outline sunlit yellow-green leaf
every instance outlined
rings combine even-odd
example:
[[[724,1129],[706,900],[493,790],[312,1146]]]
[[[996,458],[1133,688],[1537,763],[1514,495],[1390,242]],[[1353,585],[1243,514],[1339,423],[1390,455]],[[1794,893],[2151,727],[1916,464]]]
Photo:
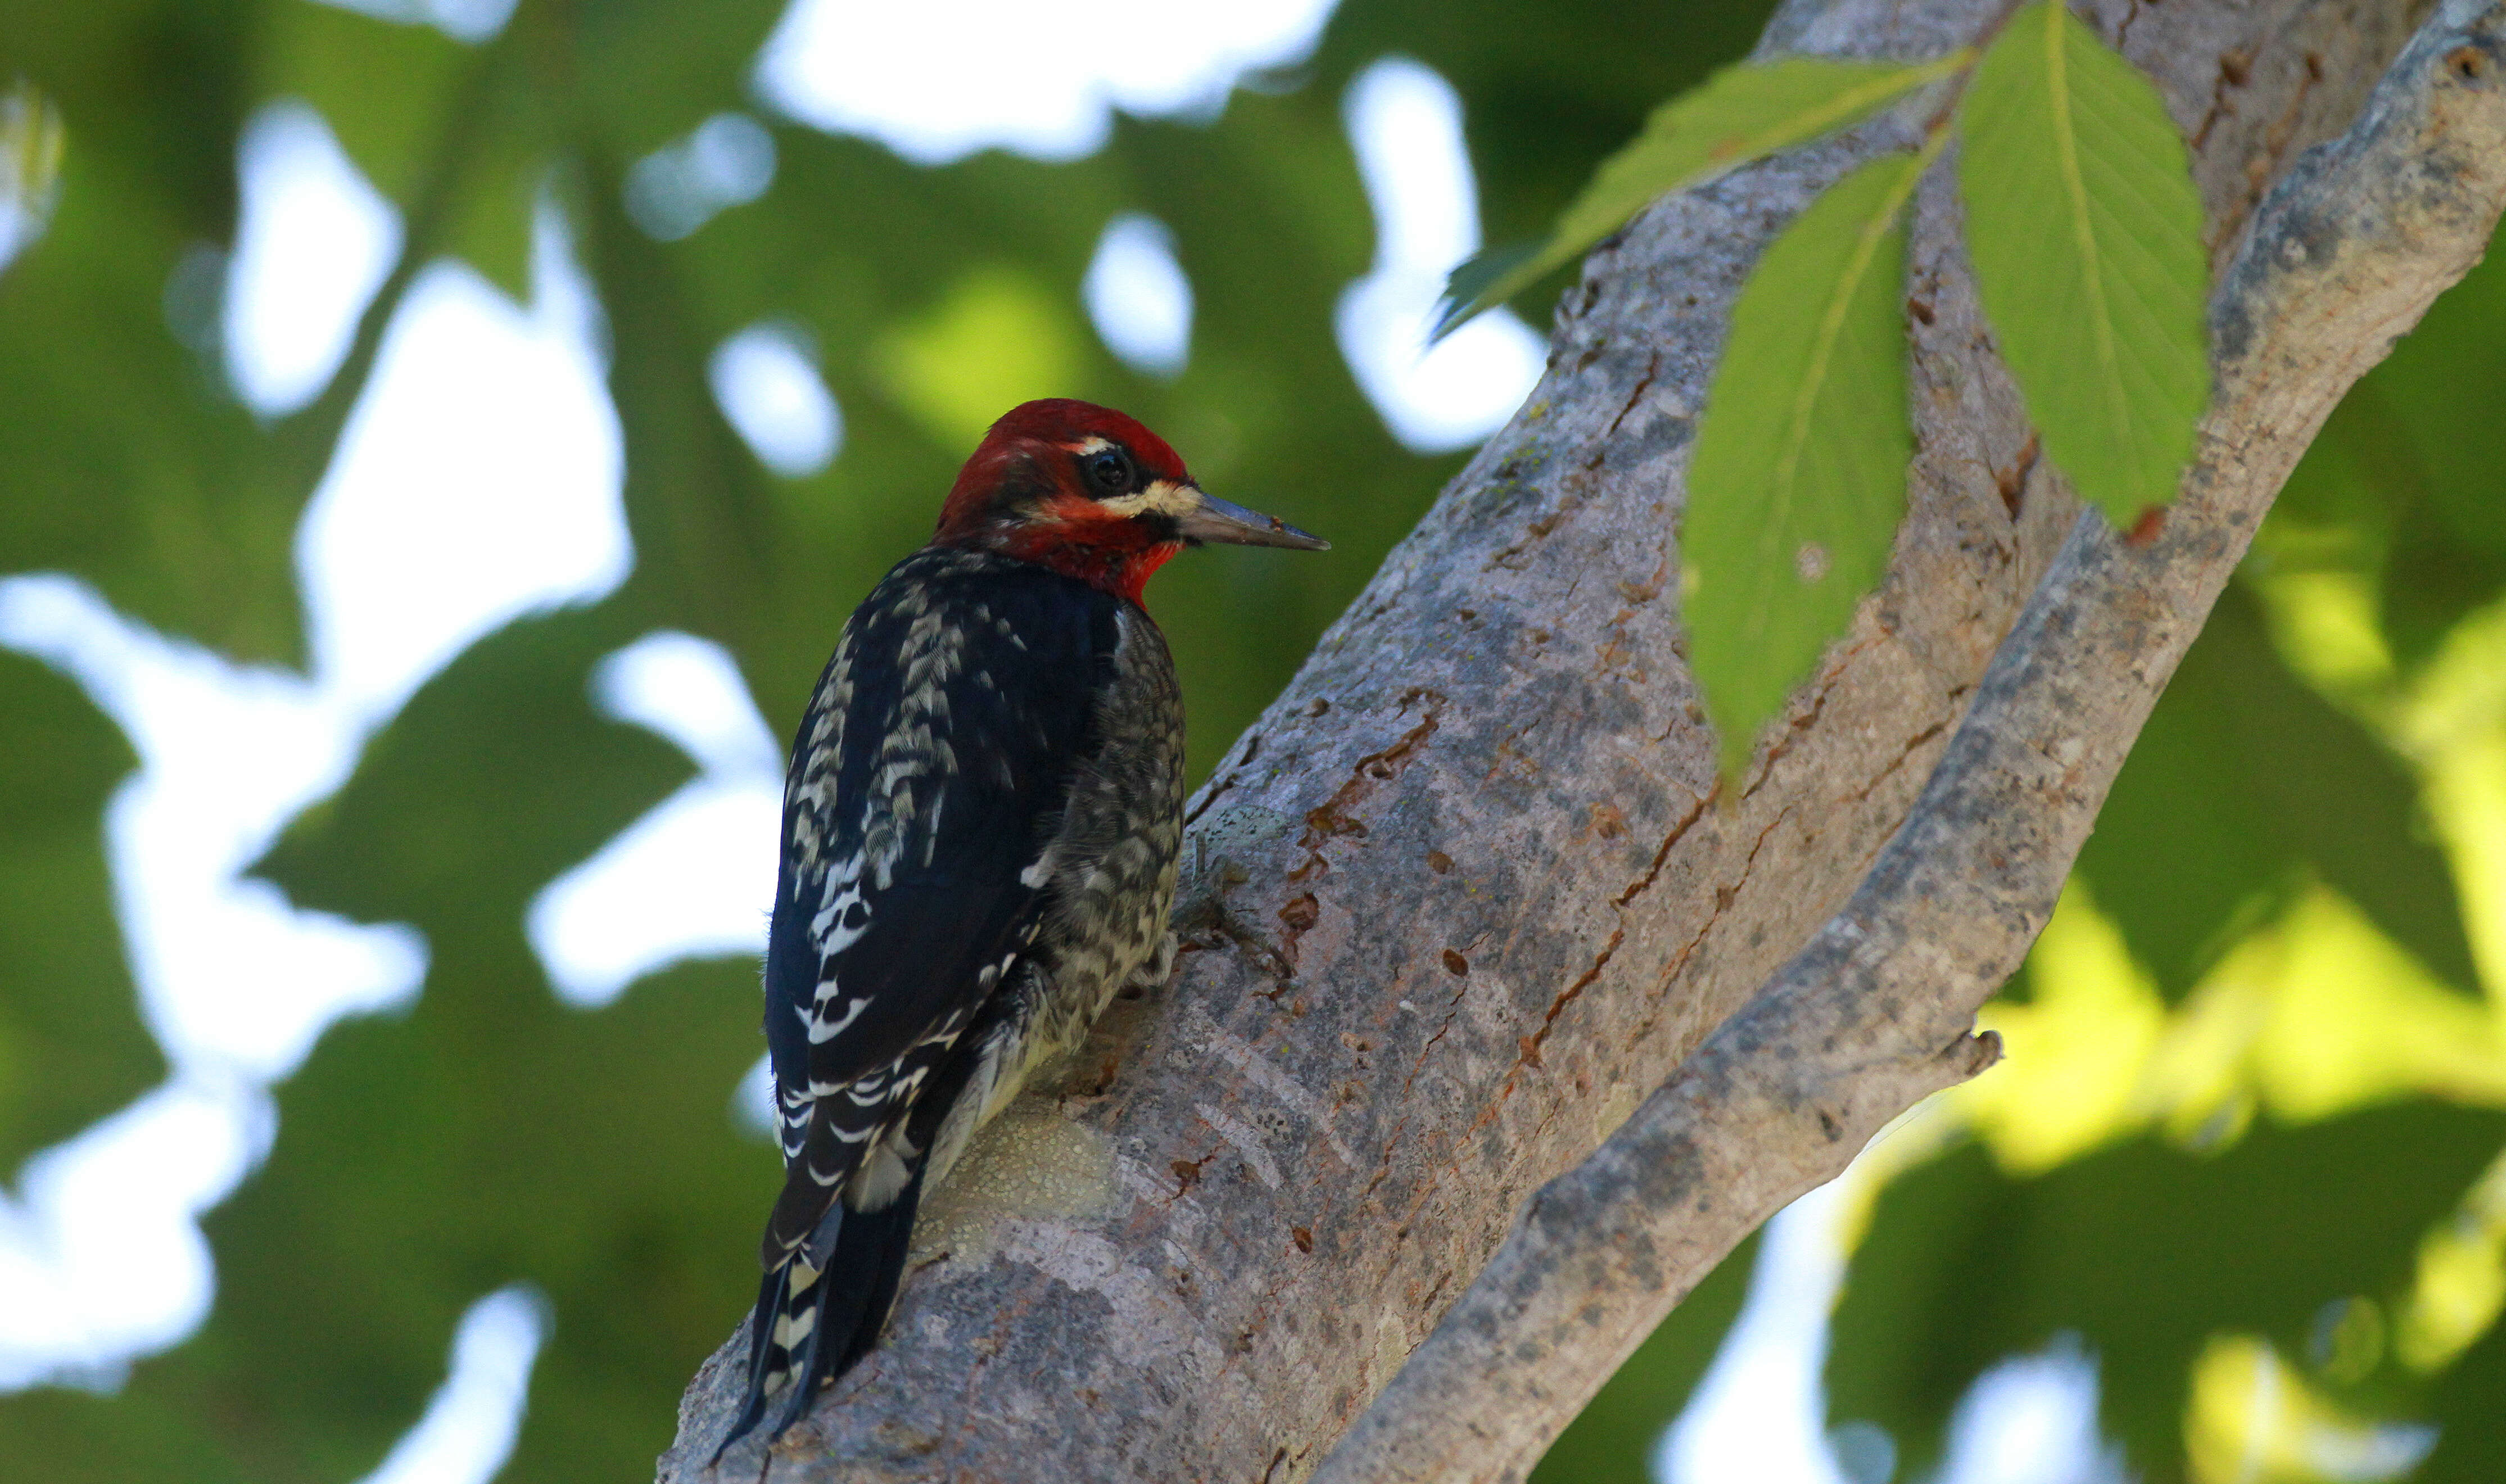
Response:
[[[1881,573],[1904,503],[1905,468],[1912,452],[1900,298],[1904,257],[1903,208],[1923,166],[1923,156],[1889,156],[1860,166],[1814,202],[1768,250],[1735,306],[1732,333],[1697,437],[1682,538],[1684,613],[1692,637],[1692,663],[1719,737],[1723,771],[1736,774],[1754,738]]]
[[[2012,1355],[2094,1356],[2098,1431],[2131,1477],[2184,1481],[2185,1406],[2192,1369],[2215,1333],[2264,1335],[2289,1355],[2306,1356],[2326,1304],[2354,1295],[2392,1293],[2411,1273],[2422,1235],[2455,1209],[2462,1191],[2496,1154],[2506,1116],[2418,1099],[2296,1126],[2263,1115],[2233,1142],[2197,1152],[2157,1138],[2131,1139],[2027,1179],[2003,1172],[1981,1144],[1963,1146],[1896,1179],[1882,1192],[1846,1280],[1824,1367],[1833,1418],[1878,1422],[1898,1440],[1902,1478],[1931,1477],[1944,1451],[1949,1418],[1979,1376]]]
[[[1492,248],[1458,267],[1449,280],[1448,306],[1435,333],[1442,335],[1584,252],[1661,196],[1703,182],[1737,166],[1866,119],[1908,91],[1966,65],[1973,54],[1963,50],[1934,62],[1913,65],[1801,57],[1728,68],[1654,111],[1642,135],[1604,162],[1581,196],[1563,212],[1547,241],[1533,250],[1519,244]]]
[[[0,94],[0,205],[20,214],[31,227],[38,227],[51,209],[65,143],[65,130],[57,108],[40,92],[20,81]]]
[[[2186,148],[2153,85],[2055,0],[2040,0],[2016,16],[1979,65],[1961,107],[1961,177],[1968,239],[1980,296],[2048,453],[2082,494],[2121,525],[2172,499],[2210,391],[2203,311],[2208,286],[2201,203],[2190,177]]]
[[[997,416],[1026,399],[1062,394],[1075,380],[1081,355],[1075,312],[1028,276],[1006,268],[989,268],[968,275],[923,319],[899,329],[878,347],[877,365],[891,392],[944,446],[971,448]]]

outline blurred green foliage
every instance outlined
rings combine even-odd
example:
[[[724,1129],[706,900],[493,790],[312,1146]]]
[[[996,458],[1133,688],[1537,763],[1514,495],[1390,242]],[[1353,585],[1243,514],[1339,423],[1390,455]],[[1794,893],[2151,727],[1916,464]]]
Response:
[[[107,1395],[48,1387],[0,1398],[5,1471],[52,1480],[347,1480],[373,1467],[440,1384],[454,1321],[483,1293],[525,1280],[552,1307],[511,1480],[640,1476],[669,1437],[680,1386],[743,1315],[773,1156],[728,1116],[730,1083],[757,1053],[753,966],[714,960],[653,976],[599,1012],[560,1005],[522,938],[530,897],[686,779],[689,763],[646,732],[598,718],[585,690],[596,661],[658,627],[704,633],[732,649],[773,726],[789,728],[845,613],[884,566],[918,543],[984,409],[1050,392],[1124,405],[1168,435],[1211,488],[1332,536],[1328,558],[1194,553],[1152,595],[1180,656],[1202,769],[1265,702],[1459,462],[1403,452],[1356,391],[1332,339],[1332,305],[1370,263],[1373,230],[1338,109],[1350,77],[1395,51],[1437,67],[1463,94],[1489,239],[1534,237],[1656,103],[1746,51],[1767,7],[1346,0],[1311,60],[1235,94],[1213,122],[1118,120],[1104,151],[1061,165],[992,152],[926,170],[869,143],[777,124],[771,191],[665,244],[631,225],[620,185],[634,161],[748,99],[747,67],[779,9],[774,0],[529,0],[483,46],[302,0],[86,0],[0,7],[0,86],[34,89],[67,132],[48,228],[0,273],[0,573],[64,569],[154,628],[242,660],[303,660],[294,531],[408,283],[445,255],[525,294],[533,202],[555,201],[604,307],[637,565],[599,604],[513,624],[448,667],[373,741],[348,785],[300,818],[260,868],[300,904],[423,931],[431,970],[413,1008],[339,1025],[278,1092],[278,1134],[265,1165],[207,1220],[220,1286],[207,1325]],[[1832,1351],[1839,1418],[1885,1422],[1909,1461],[1938,1456],[1940,1421],[1983,1365],[2072,1331],[2103,1360],[2109,1426],[2149,1479],[2181,1474],[2219,1428],[2253,1427],[2207,1381],[2261,1344],[2343,1415],[2445,1423],[2427,1478],[2490,1479],[2506,1433],[2492,1296],[2506,1215],[2471,1190],[2506,1104],[2506,919],[2482,759],[2506,737],[2506,698],[2481,688],[2506,569],[2504,269],[2456,291],[2342,411],[2166,702],[2083,867],[2084,894],[2003,1014],[2014,1059],[1898,1155],[1914,1171],[1875,1199]],[[119,949],[100,818],[131,752],[72,684],[0,652],[0,1168],[14,1170],[163,1075]],[[405,219],[409,245],[334,382],[307,409],[264,424],[224,383],[214,290],[236,222],[235,139],[257,108],[307,98]],[[1633,1480],[1740,1304],[1748,1247],[1668,1321],[1543,1465],[1543,1479]],[[846,423],[841,455],[807,480],[768,474],[715,408],[704,364],[726,335],[769,319],[811,338]],[[1076,288],[1107,219],[1131,209],[1167,223],[1198,298],[1190,367],[1170,382],[1137,375],[1102,349]],[[2348,1297],[2372,1301],[2393,1337],[2369,1363],[2316,1357],[2314,1316]]]
[[[124,962],[101,842],[100,817],[111,791],[135,763],[129,746],[113,724],[93,710],[72,683],[24,656],[0,650],[0,753],[10,774],[0,798],[0,927],[7,994],[0,997],[0,1168],[15,1169],[26,1158],[127,1103],[161,1077],[164,1064],[141,1020],[135,990]]]
[[[2506,263],[2492,253],[2335,412],[2151,717],[2080,859],[2076,886],[2002,1006],[1987,1013],[2010,1041],[2009,1064],[1932,1105],[1929,1132],[1874,1151],[1876,1207],[1856,1249],[1829,1350],[1830,1416],[1880,1422],[1899,1440],[1900,1478],[1919,1478],[1941,1456],[1951,1409],[1978,1376],[2006,1355],[2075,1343],[2099,1362],[2103,1427],[2139,1479],[2303,1481],[2350,1477],[2376,1425],[2435,1424],[2438,1443],[2415,1478],[2494,1479],[2506,1434],[2497,1317],[2506,1297],[2506,472],[2469,452],[2506,415]]]
[[[527,300],[534,202],[554,201],[600,299],[625,448],[633,576],[599,604],[510,626],[438,674],[371,743],[346,788],[303,815],[260,868],[300,905],[420,929],[431,968],[414,1008],[339,1025],[277,1094],[279,1134],[265,1165],[208,1219],[219,1290],[206,1327],[107,1395],[45,1388],[0,1399],[0,1471],[55,1479],[347,1480],[373,1467],[441,1384],[453,1324],[477,1297],[520,1280],[547,1295],[554,1319],[508,1479],[636,1477],[667,1441],[684,1381],[743,1315],[774,1158],[729,1116],[732,1082],[759,1053],[753,965],[724,959],[658,974],[596,1013],[560,1004],[522,937],[531,896],[678,786],[690,765],[648,733],[598,719],[585,688],[599,658],[661,627],[726,643],[774,727],[789,729],[845,614],[886,565],[920,543],[955,467],[988,417],[1027,395],[1078,395],[1128,408],[1170,437],[1210,488],[1331,535],[1332,554],[1296,564],[1230,551],[1194,554],[1153,595],[1193,704],[1195,768],[1215,760],[1459,463],[1402,451],[1356,389],[1332,336],[1333,305],[1373,257],[1373,225],[1339,109],[1348,80],[1387,52],[1419,56],[1463,92],[1490,230],[1516,230],[1553,210],[1655,100],[1742,51],[1764,18],[1762,2],[1680,12],[1562,4],[1527,28],[1512,6],[1349,4],[1309,61],[1236,93],[1211,122],[1118,120],[1107,149],[1062,165],[994,152],[920,169],[870,142],[771,123],[778,163],[770,192],[668,243],[645,235],[622,205],[629,166],[722,110],[754,110],[747,73],[781,0],[528,0],[483,45],[305,0],[85,0],[0,8],[0,90],[23,83],[67,135],[46,232],[0,272],[0,571],[68,570],[138,621],[242,661],[304,661],[294,533],[404,292],[425,265],[451,256]],[[0,657],[0,1148],[7,1170],[129,1101],[163,1073],[120,956],[99,825],[130,750],[71,684],[21,656]],[[365,313],[347,364],[307,409],[263,424],[225,383],[217,294],[237,224],[236,140],[256,110],[283,97],[308,101],[405,222],[405,254]],[[845,421],[841,455],[810,479],[771,476],[723,420],[705,372],[725,337],[767,320],[812,340]],[[1098,344],[1077,288],[1106,222],[1127,210],[1166,222],[1197,295],[1190,367],[1170,381],[1141,377]]]

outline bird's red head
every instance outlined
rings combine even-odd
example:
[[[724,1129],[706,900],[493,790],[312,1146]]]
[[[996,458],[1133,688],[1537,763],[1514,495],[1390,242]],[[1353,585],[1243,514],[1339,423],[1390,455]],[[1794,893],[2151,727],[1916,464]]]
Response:
[[[1071,399],[1047,399],[1020,404],[996,421],[961,471],[943,508],[934,544],[987,549],[1043,565],[1138,602],[1150,574],[1184,547],[1208,541],[1319,550],[1329,544],[1277,520],[1207,495],[1199,489],[1170,445],[1122,412]]]

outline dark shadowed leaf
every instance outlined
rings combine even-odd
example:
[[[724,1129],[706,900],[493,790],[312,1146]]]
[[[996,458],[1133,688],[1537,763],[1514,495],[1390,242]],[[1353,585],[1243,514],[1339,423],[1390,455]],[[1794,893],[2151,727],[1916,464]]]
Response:
[[[290,541],[311,476],[295,485],[268,468],[268,445],[223,383],[216,334],[224,258],[236,222],[234,144],[248,106],[248,5],[228,11],[126,1],[87,6],[0,7],[0,88],[21,79],[57,106],[66,136],[51,222],[0,272],[0,572],[65,567],[95,583],[123,612],[247,658],[294,656],[300,644]]]
[[[2424,1407],[2412,1415],[2435,1424],[2440,1430],[2436,1446],[2423,1465],[2409,1477],[2416,1484],[2491,1484],[2506,1477],[2506,1428],[2499,1425],[2501,1407],[2506,1407],[2506,1324],[2492,1321],[2489,1330],[2439,1375]]]
[[[8,844],[0,853],[0,1172],[15,1173],[27,1156],[63,1140],[135,1098],[163,1075],[163,1061],[144,1025],[122,947],[104,847],[104,805],[135,761],[118,727],[96,711],[74,683],[25,656],[0,650],[0,840]]]
[[[1726,68],[1698,88],[1658,107],[1637,138],[1603,163],[1583,194],[1563,212],[1546,242],[1530,250],[1500,247],[1467,261],[1452,272],[1435,333],[1441,336],[1585,252],[1661,196],[1701,183],[1747,163],[1864,120],[1910,90],[1967,65],[1973,54],[1961,51],[1935,62],[1912,65],[1800,56]]]
[[[2479,985],[2448,864],[2418,828],[2416,786],[2400,762],[2357,723],[2293,676],[2275,653],[2250,597],[2232,585],[2163,696],[2112,792],[2078,865],[2138,959],[2171,999],[2187,992],[2238,932],[2266,917],[2310,876],[2337,888],[2438,976],[2471,994]]]
[[[2390,413],[2417,448],[2436,527],[2429,544],[2451,546],[2485,560],[2489,571],[2506,562],[2506,419],[2495,416],[2495,391],[2506,379],[2506,258],[2493,238],[2486,259],[2439,301],[2372,377],[2384,390]]]
[[[1508,243],[1484,249],[1458,264],[1450,273],[1429,338],[1432,344],[1483,311],[1529,284],[1538,272],[1526,271],[1546,256],[1541,243]]]

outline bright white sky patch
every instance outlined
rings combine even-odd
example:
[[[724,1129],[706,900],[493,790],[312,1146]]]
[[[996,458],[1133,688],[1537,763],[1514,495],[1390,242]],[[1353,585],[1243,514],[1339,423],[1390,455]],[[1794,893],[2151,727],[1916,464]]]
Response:
[[[550,1327],[546,1301],[526,1285],[512,1285],[477,1301],[465,1314],[451,1346],[450,1372],[419,1422],[361,1484],[488,1484],[510,1456],[522,1420],[529,1373]]]
[[[0,644],[42,658],[75,679],[131,740],[142,767],[115,795],[104,823],[125,944],[146,1020],[173,1067],[168,1086],[29,1164],[17,1201],[0,1194],[0,1390],[69,1378],[108,1385],[129,1358],[179,1342],[205,1315],[213,1277],[197,1222],[268,1149],[273,1121],[266,1087],[294,1069],[337,1018],[410,1002],[425,972],[424,942],[403,924],[360,924],[295,909],[273,886],[238,875],[296,814],[344,781],[365,740],[436,668],[491,629],[532,608],[597,597],[623,578],[630,561],[620,503],[621,445],[596,350],[592,302],[549,217],[535,253],[536,307],[526,315],[462,268],[433,269],[395,316],[380,357],[299,533],[299,559],[311,611],[312,675],[242,666],[127,620],[85,583],[53,573],[0,579]]]
[[[43,232],[57,196],[58,168],[67,137],[58,112],[31,89],[21,83],[0,91],[0,271]]]
[[[1842,1176],[1797,1200],[1765,1227],[1745,1304],[1685,1409],[1657,1442],[1650,1472],[1662,1484],[1719,1484],[1741,1478],[1756,1484],[1856,1484],[1894,1473],[1897,1441],[1864,1421],[1828,1429],[1823,1382],[1831,1317],[1847,1273],[1843,1219],[1874,1181],[1903,1167],[1903,1157],[1871,1162],[1868,1151]],[[2126,1484],[2118,1452],[2103,1445],[2096,1424],[2096,1362],[2071,1346],[2058,1345],[2045,1354],[2012,1358],[1988,1371],[1968,1390],[1951,1422],[1948,1460],[1932,1484]],[[1907,1138],[1908,1119],[1880,1138]],[[1940,1115],[1936,1102],[1915,1117]]]
[[[1079,0],[1052,6],[1010,0],[929,0],[908,5],[873,0],[796,0],[760,58],[757,80],[761,93],[788,116],[827,130],[873,137],[915,163],[940,164],[993,146],[1048,161],[1075,160],[1103,145],[1114,107],[1141,116],[1214,113],[1244,71],[1295,64],[1311,52],[1336,0],[1274,0],[1257,5],[1208,0]]]
[[[2130,1477],[2116,1450],[2101,1449],[2097,1422],[2099,1392],[2097,1362],[2081,1351],[2074,1337],[2066,1336],[2042,1353],[2006,1358],[1979,1377],[1959,1402],[1951,1420],[1941,1484],[2125,1484]]]
[[[255,1092],[238,1099],[231,1088],[214,1091],[175,1081],[27,1162],[18,1202],[0,1195],[0,1392],[61,1379],[106,1388],[117,1386],[130,1357],[174,1345],[205,1319],[214,1285],[211,1254],[196,1224],[199,1213],[225,1197],[266,1150],[272,1123],[267,1099]]]
[[[730,1100],[733,1124],[743,1133],[762,1140],[774,1140],[780,1133],[775,1081],[770,1055],[763,1055],[740,1079]]]
[[[650,235],[664,241],[688,236],[719,211],[756,199],[770,186],[778,160],[772,135],[756,120],[744,114],[728,112],[712,116],[684,138],[648,155],[631,166],[625,184],[625,204],[630,217]]]
[[[41,573],[0,581],[0,643],[46,660],[75,679],[126,735],[141,758],[141,771],[117,789],[105,821],[125,945],[150,1028],[176,1067],[216,1084],[273,1081],[296,1068],[322,1029],[340,1015],[408,1002],[424,968],[423,943],[406,927],[356,925],[327,915],[296,912],[271,886],[236,875],[268,847],[286,819],[346,779],[361,741],[321,688],[276,669],[238,667],[195,644],[166,640],[117,613],[84,582]]]
[[[594,700],[605,715],[651,729],[678,745],[704,771],[543,891],[528,910],[527,933],[561,999],[585,1009],[607,1005],[634,980],[683,959],[763,953],[773,893],[783,760],[731,656],[718,645],[682,633],[653,633],[603,661],[592,678]]]
[[[458,40],[475,44],[488,40],[503,28],[518,0],[323,0],[338,7],[389,19],[412,23],[430,23]]]
[[[1106,227],[1082,284],[1083,299],[1098,335],[1119,357],[1145,374],[1166,379],[1178,375],[1188,362],[1194,307],[1192,285],[1175,256],[1171,232],[1155,218],[1130,212],[1117,217]]]
[[[1530,392],[1544,367],[1545,347],[1539,337],[1505,308],[1485,313],[1429,350],[1425,338],[1448,272],[1481,243],[1475,183],[1464,142],[1460,98],[1441,76],[1414,60],[1392,56],[1374,63],[1350,87],[1343,113],[1376,220],[1377,249],[1373,271],[1343,293],[1334,320],[1342,349],[1364,392],[1402,444],[1419,452],[1443,452],[1478,442],[1499,427]]]
[[[1770,1484],[1845,1484],[1823,1440],[1821,1396],[1828,1316],[1843,1281],[1844,1258],[1838,1237],[1838,1219],[1848,1188],[1839,1179],[1806,1194],[1770,1221],[1765,1230],[1744,1307],[1684,1411],[1658,1447],[1652,1473],[1665,1484],[1717,1484],[1740,1478]]]
[[[387,717],[425,678],[481,636],[526,613],[599,598],[625,579],[633,558],[623,507],[624,439],[607,393],[590,288],[568,256],[552,213],[544,212],[534,260],[536,305],[525,313],[466,266],[446,262],[426,269],[396,314],[334,461],[305,514],[298,535],[299,575],[309,603],[313,659],[325,681],[367,717]]]
[[[710,387],[728,419],[766,466],[784,478],[806,478],[824,470],[841,447],[842,428],[841,410],[819,375],[811,344],[798,330],[786,325],[771,323],[748,327],[724,342],[708,363]]]
[[[349,349],[359,317],[401,253],[402,226],[398,211],[356,169],[317,112],[301,102],[285,101],[265,106],[247,125],[239,145],[240,221],[225,292],[223,340],[229,377],[248,406],[265,416],[285,415],[311,401],[331,380]]]

